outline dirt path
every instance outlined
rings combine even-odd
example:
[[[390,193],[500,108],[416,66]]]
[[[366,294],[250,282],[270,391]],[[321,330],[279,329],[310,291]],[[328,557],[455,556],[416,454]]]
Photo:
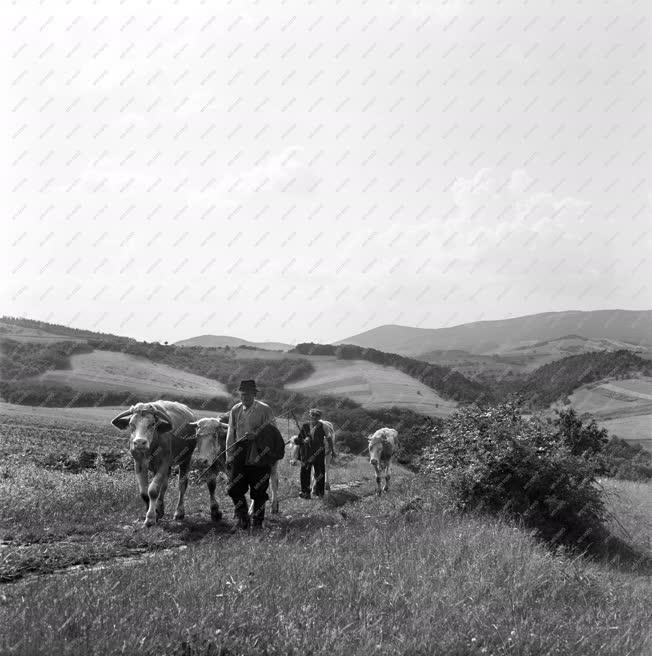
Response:
[[[36,558],[32,563],[27,557],[24,564],[14,570],[6,571],[0,575],[0,586],[78,571],[95,571],[118,565],[134,565],[158,555],[183,551],[190,545],[199,543],[208,538],[227,539],[240,537],[242,533],[233,530],[233,523],[228,517],[228,512],[223,510],[225,517],[218,523],[208,520],[202,512],[191,513],[181,522],[165,518],[158,528],[172,535],[181,533],[182,544],[129,547],[116,544],[117,550],[111,553],[87,553],[81,561],[77,560],[65,566],[50,566]],[[345,483],[333,484],[322,502],[300,500],[301,504],[293,497],[279,498],[283,507],[292,504],[289,511],[277,515],[267,514],[265,533],[274,532],[284,535],[294,530],[314,531],[341,521],[339,514],[333,512],[345,505],[355,503],[363,499],[375,496],[375,489],[360,490],[365,483],[359,479]],[[22,551],[40,551],[62,547],[75,547],[78,543],[66,537],[35,543],[15,543],[11,541],[0,541],[0,567],[5,564],[7,551],[11,549],[14,556]],[[136,534],[150,530],[141,528],[142,520],[138,518],[132,525],[120,527]]]

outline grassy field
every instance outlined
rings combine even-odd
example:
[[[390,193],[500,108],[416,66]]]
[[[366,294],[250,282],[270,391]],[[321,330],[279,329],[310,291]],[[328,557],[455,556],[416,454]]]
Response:
[[[397,369],[361,360],[350,360],[338,359],[334,356],[308,356],[289,353],[279,353],[260,351],[236,350],[236,358],[243,359],[254,357],[270,361],[286,358],[308,359],[315,368],[315,372],[307,378],[285,385],[286,389],[312,395],[329,395],[347,397],[361,404],[364,408],[371,409],[394,406],[408,409],[430,416],[449,416],[458,405],[455,401],[446,400],[439,396],[436,391]]]
[[[38,377],[41,382],[65,384],[76,390],[125,391],[147,394],[177,394],[197,397],[228,396],[225,386],[217,381],[177,369],[166,365],[128,354],[119,352],[95,350],[91,353],[77,354],[70,357],[71,369],[48,371]]]
[[[0,322],[0,337],[4,337],[21,342],[31,342],[50,343],[64,341],[86,342],[86,340],[82,338],[54,334],[37,328],[32,328],[8,324],[4,322]]]
[[[594,416],[599,424],[613,434],[632,443],[640,444],[652,452],[652,377],[639,377],[629,379],[604,381],[579,388],[569,398],[573,407],[580,413],[588,412]]]
[[[54,427],[45,414],[31,417],[14,413],[6,405],[1,416],[0,515],[2,542],[0,549],[0,654],[330,654],[540,655],[549,654],[598,655],[647,654],[652,646],[647,613],[652,601],[649,561],[652,536],[652,486],[606,481],[610,507],[618,515],[611,528],[639,557],[618,562],[549,552],[524,531],[496,520],[450,514],[441,492],[399,468],[392,493],[374,498],[371,471],[364,458],[341,460],[331,482],[348,485],[347,494],[335,492],[328,503],[298,499],[298,471],[284,462],[281,479],[281,511],[260,534],[230,534],[230,506],[221,487],[217,496],[227,511],[221,523],[210,522],[205,487],[190,485],[185,522],[166,520],[150,530],[140,528],[142,509],[131,472],[108,473],[92,470],[76,475],[41,468],[38,458],[49,450],[73,449],[93,441],[100,448],[124,445],[124,436],[105,425],[103,416],[93,423],[85,416],[59,416]],[[168,510],[176,491],[168,489]]]
[[[359,360],[345,360],[337,359],[333,356],[310,356],[309,359],[315,367],[315,372],[308,378],[286,385],[286,389],[293,390],[312,395],[326,394],[349,397],[368,409],[396,406],[432,416],[449,416],[457,406],[456,402],[443,399],[434,390],[392,367],[385,367],[377,364]]]

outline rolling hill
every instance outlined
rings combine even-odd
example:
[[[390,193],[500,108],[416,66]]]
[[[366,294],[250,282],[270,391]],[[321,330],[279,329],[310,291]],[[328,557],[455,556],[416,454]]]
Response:
[[[452,413],[457,406],[456,402],[444,399],[431,388],[393,367],[384,366],[362,360],[341,360],[333,356],[306,356],[315,368],[314,373],[302,380],[284,385],[286,389],[312,396],[332,395],[350,398],[366,409],[376,409],[393,406],[409,409],[419,413],[431,416],[446,416]]]
[[[570,404],[580,413],[589,413],[594,416],[600,426],[606,428],[609,432],[631,443],[640,445],[652,452],[652,376],[638,376],[624,379],[607,379],[580,387],[569,396]]]
[[[134,355],[112,351],[95,350],[90,353],[75,354],[70,357],[71,368],[46,371],[37,378],[40,383],[62,384],[78,391],[126,391],[144,394],[149,397],[158,394],[180,395],[206,398],[229,395],[224,385],[218,381],[190,373]]]
[[[227,346],[233,348],[244,346],[254,349],[259,349],[277,351],[289,351],[294,345],[272,342],[252,342],[237,337],[212,335],[203,335],[175,342],[174,345],[184,347],[200,347],[223,348]]]
[[[418,359],[435,364],[449,367],[472,379],[488,375],[502,378],[511,374],[520,375],[529,373],[542,366],[569,356],[602,351],[611,352],[619,350],[627,350],[645,358],[652,358],[652,347],[644,346],[613,339],[595,338],[588,338],[577,335],[567,335],[554,339],[536,342],[515,347],[506,345],[486,354],[478,354],[463,350],[434,350],[420,355]]]
[[[614,340],[648,347],[652,346],[652,310],[635,311],[621,310],[599,310],[595,311],[573,311],[544,313],[502,320],[474,322],[446,328],[428,329],[394,325],[383,326],[340,340],[336,344],[350,344],[408,356],[417,357],[432,351],[458,349],[477,354],[491,354],[569,335],[579,335],[585,338]]]

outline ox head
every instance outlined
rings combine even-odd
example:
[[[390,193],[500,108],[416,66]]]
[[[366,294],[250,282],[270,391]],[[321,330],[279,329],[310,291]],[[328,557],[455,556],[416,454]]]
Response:
[[[133,455],[149,453],[154,439],[157,434],[172,431],[172,421],[166,412],[153,404],[145,403],[138,403],[114,418],[111,423],[120,430],[130,429],[130,450]]]
[[[390,459],[393,452],[394,445],[392,436],[387,434],[386,429],[382,429],[367,437],[368,443],[368,448],[370,455],[370,464],[376,468],[382,462],[386,463]]]
[[[368,443],[368,448],[370,456],[370,464],[374,466],[378,465],[380,461],[384,443],[382,436],[372,435],[367,437]]]
[[[223,465],[225,460],[226,440],[228,424],[223,422],[216,418],[203,418],[188,424],[193,430],[193,435],[188,437],[198,440],[194,455],[197,466],[206,467],[218,461]]]

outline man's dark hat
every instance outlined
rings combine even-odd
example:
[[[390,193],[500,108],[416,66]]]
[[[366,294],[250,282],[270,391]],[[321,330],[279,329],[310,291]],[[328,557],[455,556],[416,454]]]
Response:
[[[255,380],[242,380],[239,387],[239,391],[248,391],[257,392],[258,390],[256,386]]]

